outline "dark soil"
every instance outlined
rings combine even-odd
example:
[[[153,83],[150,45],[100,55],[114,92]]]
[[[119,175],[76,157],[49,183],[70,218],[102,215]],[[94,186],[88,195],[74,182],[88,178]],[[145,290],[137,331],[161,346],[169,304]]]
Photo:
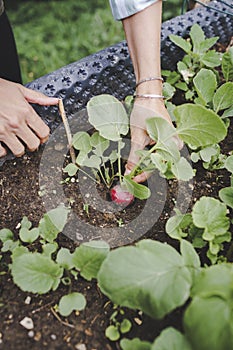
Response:
[[[166,234],[164,228],[167,219],[171,216],[176,201],[182,210],[189,210],[197,199],[204,195],[217,197],[219,189],[229,185],[229,173],[221,170],[212,172],[202,169],[201,165],[197,163],[197,174],[192,183],[184,184],[172,180],[166,183],[155,174],[149,184],[154,188],[151,202],[137,200],[127,208],[116,211],[108,200],[108,193],[95,192],[105,201],[105,207],[100,210],[98,206],[99,199],[94,200],[89,182],[85,185],[85,178],[80,191],[78,182],[55,185],[57,173],[60,180],[65,178],[60,169],[54,169],[51,178],[51,168],[46,172],[42,174],[42,181],[39,177],[43,148],[36,153],[27,154],[21,158],[8,161],[0,168],[0,195],[1,199],[0,228],[9,228],[17,235],[17,226],[23,216],[27,216],[33,225],[37,225],[43,214],[50,208],[60,203],[60,197],[57,188],[62,188],[62,199],[71,205],[74,216],[67,231],[59,236],[59,245],[67,247],[72,250],[82,241],[92,239],[106,239],[112,247],[130,244],[142,238],[151,238],[177,246]],[[75,283],[73,290],[83,292],[87,300],[87,306],[85,310],[66,318],[58,316],[54,311],[53,307],[67,290],[67,286],[62,286],[57,290],[44,295],[38,295],[22,292],[13,282],[11,276],[6,267],[6,263],[3,258],[1,262],[2,270],[0,285],[0,349],[11,350],[43,349],[56,350],[72,349],[85,350],[119,349],[119,344],[109,341],[104,334],[114,307],[100,291],[96,282],[88,282],[81,278]],[[131,332],[126,335],[130,338],[139,337],[146,340],[153,340],[165,326],[173,326],[182,330],[181,318],[183,309],[178,309],[160,322],[134,311],[125,310],[125,315],[134,323]],[[229,130],[228,138],[224,141],[223,150],[227,155],[232,149],[232,125]],[[26,330],[19,322],[26,316],[31,318],[35,324],[32,331]],[[83,206],[84,199],[87,205]]]

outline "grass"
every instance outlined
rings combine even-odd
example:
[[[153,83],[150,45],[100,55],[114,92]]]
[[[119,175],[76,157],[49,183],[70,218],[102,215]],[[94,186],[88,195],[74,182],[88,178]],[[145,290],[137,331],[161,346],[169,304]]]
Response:
[[[68,0],[26,1],[20,1],[9,0],[7,3],[7,12],[12,24],[16,39],[22,72],[23,82],[26,83],[68,64],[100,50],[108,46],[118,42],[125,38],[121,23],[114,20],[112,16],[108,0],[78,0],[80,1]],[[164,2],[164,12],[163,17],[166,19],[180,13],[180,6],[175,7],[173,3],[181,0],[170,0],[169,3]]]

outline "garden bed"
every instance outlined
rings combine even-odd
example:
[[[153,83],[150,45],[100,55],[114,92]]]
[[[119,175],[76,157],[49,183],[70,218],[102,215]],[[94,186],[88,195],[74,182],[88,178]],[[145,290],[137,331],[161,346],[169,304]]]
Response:
[[[1,329],[2,342],[0,348],[5,349],[20,350],[30,348],[35,350],[48,349],[55,350],[62,349],[86,349],[76,345],[85,344],[87,350],[102,349],[120,349],[105,337],[105,330],[109,323],[110,316],[113,312],[113,306],[99,290],[96,282],[88,282],[81,278],[76,283],[75,289],[84,293],[87,299],[87,308],[77,316],[72,315],[68,318],[62,318],[62,322],[55,317],[51,310],[64,293],[65,287],[60,287],[57,291],[41,296],[21,291],[13,282],[10,273],[1,276],[1,306],[0,311],[2,324]],[[1,170],[1,226],[6,227],[16,232],[16,228],[19,222],[24,215],[36,226],[44,213],[43,198],[37,194],[40,190],[38,172],[42,150],[37,153],[24,155],[24,157],[5,164]],[[156,321],[144,315],[143,317],[136,312],[127,310],[125,316],[132,320],[134,327],[128,335],[130,338],[135,336],[152,341],[166,325],[182,328],[181,323],[181,316],[182,310],[178,309],[162,321]],[[207,172],[199,169],[198,174],[193,183],[192,201],[190,206],[203,195],[217,197],[218,192],[221,188],[229,185],[229,177],[226,171]],[[173,207],[174,190],[172,184],[168,192],[166,204],[157,222],[142,238],[149,238],[171,243],[177,245],[166,235],[164,227]],[[130,221],[134,215],[138,215],[141,209],[136,201],[124,215],[123,221]],[[95,212],[90,211],[88,220],[101,228],[106,225],[106,218],[97,217]],[[62,234],[59,239],[59,244],[64,247],[68,247],[72,252],[77,244]],[[31,318],[34,323],[33,334],[20,325],[20,321],[26,316]],[[230,152],[232,145],[232,127],[229,132],[229,136],[224,145],[224,153]],[[111,219],[111,223],[115,228],[119,227],[115,219]],[[25,303],[28,296],[32,297],[29,305]],[[83,217],[87,216],[84,210],[79,214]],[[142,321],[140,328],[136,325]],[[120,241],[116,242],[121,245]],[[118,240],[122,238],[118,236]]]

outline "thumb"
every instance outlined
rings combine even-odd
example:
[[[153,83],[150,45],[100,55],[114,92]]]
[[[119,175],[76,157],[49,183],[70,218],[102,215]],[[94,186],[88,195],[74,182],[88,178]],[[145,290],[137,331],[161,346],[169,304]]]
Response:
[[[133,169],[138,162],[139,160],[139,156],[137,153],[137,151],[145,149],[143,148],[150,143],[150,137],[149,139],[148,135],[144,134],[143,142],[140,145],[139,143],[134,141],[135,140],[131,140],[131,147],[129,155],[126,166],[125,167],[125,175],[126,175],[130,174]],[[144,182],[149,178],[150,174],[149,172],[142,172],[134,177],[133,180],[138,183]]]

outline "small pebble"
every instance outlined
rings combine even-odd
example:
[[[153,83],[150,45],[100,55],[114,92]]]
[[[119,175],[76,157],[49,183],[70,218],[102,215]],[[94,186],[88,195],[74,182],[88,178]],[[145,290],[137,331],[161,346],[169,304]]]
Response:
[[[57,338],[58,337],[54,334],[51,334],[51,338],[52,340],[56,340]]]
[[[26,317],[20,321],[20,324],[25,328],[29,330],[33,329],[34,327],[34,325],[32,319],[28,317]]]
[[[87,350],[86,345],[84,344],[77,344],[76,346],[75,344],[75,349],[80,350]]]
[[[35,331],[31,330],[28,332],[28,336],[31,338],[35,337],[34,336],[34,332]]]
[[[24,302],[25,304],[29,305],[31,302],[31,297],[29,296],[27,296]]]

